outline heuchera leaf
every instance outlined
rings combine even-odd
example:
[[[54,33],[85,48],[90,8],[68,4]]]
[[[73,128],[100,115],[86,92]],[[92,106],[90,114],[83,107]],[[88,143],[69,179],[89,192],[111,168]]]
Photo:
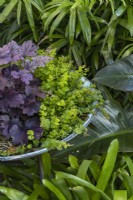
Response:
[[[33,61],[30,61],[27,59],[24,64],[24,67],[29,70],[29,71],[34,72],[35,69],[40,66],[45,67],[45,64],[49,62],[49,61],[53,59],[52,57],[46,56],[35,56],[37,57],[33,57],[32,60]]]
[[[41,103],[39,101],[33,102],[30,103],[29,101],[25,101],[25,103],[23,109],[23,114],[25,114],[29,116],[33,116],[35,114],[39,112],[40,105]]]
[[[26,84],[27,85],[29,85],[30,81],[34,80],[33,79],[33,76],[28,70],[24,69],[25,70],[21,70],[17,72],[18,71],[13,71],[11,72],[11,76],[16,79],[19,79],[20,78],[22,82]]]
[[[38,47],[31,41],[27,41],[23,43],[21,47],[23,57],[30,56],[28,57],[33,57],[37,55],[36,50],[37,52]]]
[[[33,130],[34,131],[34,135],[35,139],[40,139],[41,135],[42,137],[43,130],[40,126],[40,122],[39,118],[35,117],[33,117],[29,119],[25,122],[25,126],[27,130]]]
[[[0,49],[0,65],[7,64],[10,62],[10,50],[8,46],[6,45],[5,45],[1,48]]]
[[[14,108],[12,107],[16,108],[20,107],[23,103],[24,105],[24,100],[23,95],[20,94],[16,91],[12,89],[6,89],[8,90],[0,91],[0,112],[10,112],[10,108]]]
[[[22,52],[21,48],[20,47],[15,41],[12,41],[7,44],[7,45],[9,49],[10,53],[9,52],[10,58],[10,62],[13,62],[18,61],[22,59],[23,59]]]

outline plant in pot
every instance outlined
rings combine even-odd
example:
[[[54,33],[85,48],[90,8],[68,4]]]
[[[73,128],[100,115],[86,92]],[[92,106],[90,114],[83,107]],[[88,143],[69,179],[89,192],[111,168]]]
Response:
[[[48,148],[55,148],[60,149],[69,145],[63,139],[75,132],[76,134],[85,133],[86,129],[83,124],[89,114],[94,114],[96,109],[102,107],[103,101],[100,91],[95,89],[95,85],[91,84],[85,87],[84,78],[86,71],[84,67],[75,68],[70,60],[66,57],[54,57],[54,53],[53,51],[49,57],[44,51],[39,49],[32,41],[28,41],[20,45],[13,41],[0,48],[0,111],[0,152],[2,156],[5,156],[13,154],[20,154],[31,151],[36,151],[37,149]]]

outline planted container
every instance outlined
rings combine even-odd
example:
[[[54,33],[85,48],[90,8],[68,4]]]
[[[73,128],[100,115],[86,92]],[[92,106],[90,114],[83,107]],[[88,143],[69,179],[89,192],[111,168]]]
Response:
[[[100,91],[96,90],[94,85],[89,82],[84,76],[86,75],[86,71],[84,67],[75,68],[71,61],[66,57],[55,57],[53,51],[50,56],[43,51],[38,49],[38,47],[30,41],[25,42],[20,46],[15,42],[13,41],[0,48],[0,62],[1,66],[0,73],[0,126],[1,140],[0,151],[1,155],[0,159],[5,161],[10,160],[14,160],[26,158],[38,155],[48,151],[48,149],[56,148],[57,149],[67,148],[69,145],[68,141],[69,141],[77,134],[86,133],[86,128],[97,108],[101,108],[103,101]]]

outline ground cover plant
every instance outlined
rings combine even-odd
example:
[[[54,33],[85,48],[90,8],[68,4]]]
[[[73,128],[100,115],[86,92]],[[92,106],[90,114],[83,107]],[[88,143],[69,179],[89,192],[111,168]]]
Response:
[[[73,132],[78,134],[85,133],[86,128],[83,125],[83,123],[89,113],[94,113],[96,108],[100,108],[103,102],[102,97],[99,91],[94,89],[94,85],[86,87],[83,86],[83,82],[81,78],[86,74],[83,66],[76,70],[68,58],[62,57],[58,58],[54,58],[47,56],[45,56],[43,51],[39,51],[41,55],[37,55],[37,46],[30,41],[24,42],[20,47],[16,42],[12,41],[0,49],[0,61],[1,67],[0,74],[1,78],[0,95],[0,132],[7,140],[11,140],[14,145],[21,145],[22,153],[27,148],[29,149],[33,147],[54,147],[61,148],[62,146],[66,147],[67,144],[61,140]],[[2,154],[4,149],[0,150]],[[9,148],[9,154],[11,153]],[[19,147],[17,149],[19,152]]]

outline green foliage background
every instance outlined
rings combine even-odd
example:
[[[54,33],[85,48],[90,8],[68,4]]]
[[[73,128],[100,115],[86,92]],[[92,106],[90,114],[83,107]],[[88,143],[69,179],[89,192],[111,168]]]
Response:
[[[105,1],[101,0],[97,1],[93,0],[54,0],[50,1],[42,0],[15,0],[8,1],[6,0],[1,2],[0,27],[1,27],[0,40],[2,45],[13,39],[18,40],[21,44],[22,40],[33,39],[44,48],[56,48],[60,54],[69,54],[75,61],[77,65],[84,64],[90,69],[90,76],[92,77],[96,72],[98,70],[106,64],[108,64],[121,57],[124,57],[132,53],[133,49],[132,39],[133,33],[133,4],[131,0],[118,0],[120,1],[108,0]]]
[[[51,154],[54,159],[51,164],[49,155],[42,156],[43,162],[43,167],[45,178],[42,185],[40,182],[38,163],[37,159],[11,164],[0,164],[1,184],[0,189],[1,193],[0,200],[18,200],[18,198],[26,200],[67,198],[64,193],[67,192],[69,199],[84,200],[82,197],[86,195],[86,199],[92,199],[88,194],[92,194],[94,200],[100,199],[99,194],[95,190],[97,186],[105,186],[104,191],[102,194],[104,199],[125,200],[133,200],[133,194],[132,180],[133,172],[133,159],[132,155],[133,149],[132,135],[133,129],[132,82],[133,73],[132,62],[132,56],[123,61],[114,62],[133,53],[133,4],[132,0],[120,0],[118,1],[112,0],[53,0],[49,1],[45,0],[1,0],[0,5],[0,46],[14,39],[20,43],[26,40],[31,39],[43,48],[49,50],[54,47],[59,54],[68,55],[73,59],[77,66],[84,64],[89,68],[88,78],[93,78],[98,83],[98,87],[102,90],[103,96],[107,100],[104,108],[109,117],[107,119],[101,112],[97,113],[88,129],[88,135],[85,137],[77,136],[71,141],[74,145],[67,149],[62,151],[51,151]],[[116,138],[119,142],[119,151],[124,153],[118,153],[117,148],[115,154],[118,160],[114,160],[114,165],[108,170],[103,167],[105,162],[109,164],[106,160],[106,152],[111,141]],[[105,180],[103,171],[110,176],[108,182],[106,179],[106,186],[103,184]],[[118,92],[113,89],[119,89],[126,92]],[[114,154],[107,158],[112,161]],[[105,86],[113,88],[112,90],[107,89]],[[90,183],[94,190],[90,190]],[[98,181],[101,175],[102,182]],[[76,155],[78,157],[70,156],[70,154]],[[85,171],[84,176],[80,170]],[[57,198],[54,191],[57,191]],[[107,64],[107,68],[102,68]],[[98,72],[101,68],[103,71]],[[116,98],[119,102],[115,101]],[[69,163],[67,159],[69,157]]]

